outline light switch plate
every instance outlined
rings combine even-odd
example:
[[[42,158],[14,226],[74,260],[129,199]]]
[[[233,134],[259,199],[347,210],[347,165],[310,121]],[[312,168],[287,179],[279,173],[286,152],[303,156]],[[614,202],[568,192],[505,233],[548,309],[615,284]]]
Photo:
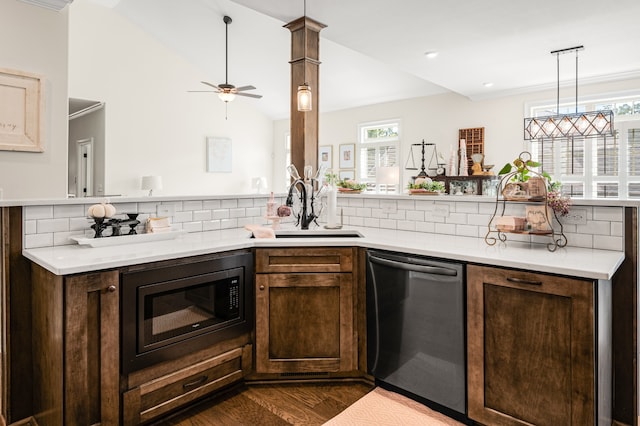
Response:
[[[171,217],[175,215],[175,206],[172,204],[159,204],[157,207],[156,214],[157,212],[157,217]]]
[[[572,208],[569,213],[561,218],[562,223],[565,224],[586,225],[587,221],[587,210],[579,208]]]

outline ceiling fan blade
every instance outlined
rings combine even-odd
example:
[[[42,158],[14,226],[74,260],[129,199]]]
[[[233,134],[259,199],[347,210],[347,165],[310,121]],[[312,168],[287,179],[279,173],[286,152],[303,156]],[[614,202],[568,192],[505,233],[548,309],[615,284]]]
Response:
[[[243,91],[249,90],[253,90],[257,89],[253,86],[251,85],[248,85],[244,86],[236,88],[236,91]]]
[[[218,90],[221,90],[218,86],[211,83],[204,81],[202,81],[200,82],[208,86],[209,86]]]
[[[237,96],[241,96],[255,98],[262,98],[262,95],[253,94],[245,93],[236,93]]]
[[[195,93],[199,92],[206,93],[218,93],[218,92],[211,90],[189,90],[186,92]]]

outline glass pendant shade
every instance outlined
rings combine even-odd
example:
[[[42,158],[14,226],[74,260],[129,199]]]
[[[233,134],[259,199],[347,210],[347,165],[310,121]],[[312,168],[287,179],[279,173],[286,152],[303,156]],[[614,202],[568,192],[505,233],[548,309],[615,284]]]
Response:
[[[221,100],[225,102],[229,102],[234,100],[236,96],[234,93],[228,92],[222,92],[218,93],[218,95]]]
[[[305,83],[304,85],[298,86],[297,99],[298,111],[312,111],[312,93],[309,86]]]

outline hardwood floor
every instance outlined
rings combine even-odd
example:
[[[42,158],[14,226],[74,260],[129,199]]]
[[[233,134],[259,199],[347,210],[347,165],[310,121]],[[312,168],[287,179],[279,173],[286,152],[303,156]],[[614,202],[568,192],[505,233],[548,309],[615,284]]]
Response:
[[[204,401],[197,405],[170,418],[154,423],[154,425],[189,426],[240,425],[261,425],[265,426],[296,425],[321,425],[338,414],[373,389],[373,385],[361,382],[337,383],[291,384],[253,384],[230,390],[226,393],[215,398]]]

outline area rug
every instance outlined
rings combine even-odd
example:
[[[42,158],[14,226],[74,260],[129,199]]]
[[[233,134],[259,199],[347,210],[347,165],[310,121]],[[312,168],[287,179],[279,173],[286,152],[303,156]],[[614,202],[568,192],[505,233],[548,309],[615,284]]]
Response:
[[[451,426],[463,424],[452,419],[402,395],[377,387],[338,415],[324,424],[326,426],[349,426],[372,425],[382,425],[389,426],[393,425],[410,426]]]

